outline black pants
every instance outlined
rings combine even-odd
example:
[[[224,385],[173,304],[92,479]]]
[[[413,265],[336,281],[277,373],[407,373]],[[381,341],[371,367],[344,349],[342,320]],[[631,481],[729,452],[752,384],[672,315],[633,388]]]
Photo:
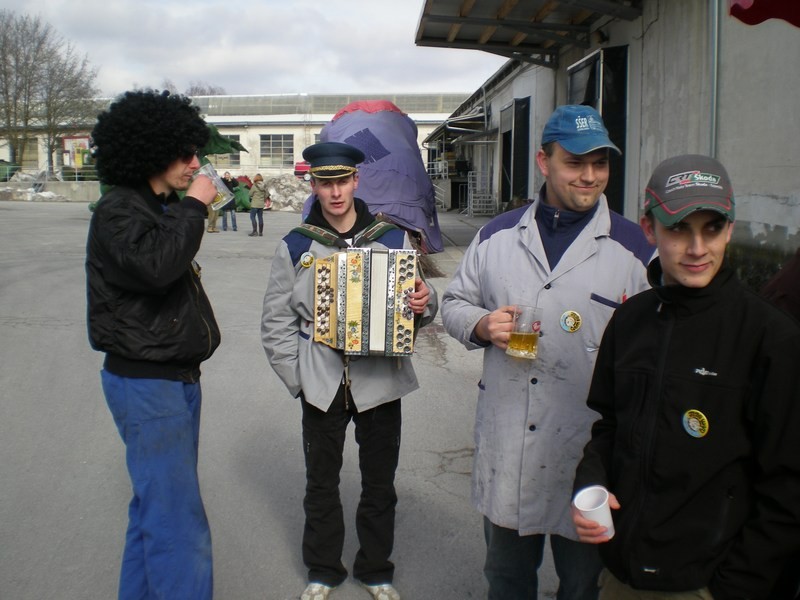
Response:
[[[355,425],[355,439],[359,446],[359,464],[361,475],[361,493],[356,516],[356,529],[360,547],[354,561],[353,576],[366,584],[391,583],[395,567],[389,559],[393,548],[396,496],[394,478],[398,463],[401,426],[401,407],[399,399],[359,413],[349,393],[342,384],[328,412],[324,412],[303,401],[303,436],[307,483],[304,505],[306,519],[302,546],[303,560],[308,569],[309,581],[334,586],[341,584],[348,575],[341,559],[345,530],[339,487],[347,425],[352,418]]]

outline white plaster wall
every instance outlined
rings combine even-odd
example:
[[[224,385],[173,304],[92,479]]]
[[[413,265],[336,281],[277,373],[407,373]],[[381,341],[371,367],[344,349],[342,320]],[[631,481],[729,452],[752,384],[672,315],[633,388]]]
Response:
[[[755,238],[773,231],[785,236],[799,236],[800,220],[800,114],[798,98],[800,94],[800,70],[797,63],[800,56],[800,29],[783,20],[771,19],[755,26],[749,26],[734,18],[728,17],[721,20],[721,45],[719,121],[717,148],[719,158],[726,166],[732,179],[737,203],[737,218],[740,227],[746,227]],[[800,245],[800,240],[795,237],[794,246]]]

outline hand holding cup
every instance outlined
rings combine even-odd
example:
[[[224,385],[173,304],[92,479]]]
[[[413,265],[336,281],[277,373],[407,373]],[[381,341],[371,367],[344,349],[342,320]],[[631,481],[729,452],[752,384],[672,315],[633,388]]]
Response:
[[[574,497],[572,505],[572,514],[574,523],[581,542],[588,543],[599,543],[609,541],[615,534],[613,519],[611,515],[611,507],[618,509],[619,505],[614,495],[609,493],[605,487],[598,485],[593,485],[579,490]]]

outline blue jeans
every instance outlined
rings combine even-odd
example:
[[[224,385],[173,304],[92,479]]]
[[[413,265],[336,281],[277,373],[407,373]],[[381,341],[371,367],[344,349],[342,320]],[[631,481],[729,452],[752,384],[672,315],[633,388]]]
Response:
[[[257,226],[257,222],[258,220],[258,225],[263,231],[263,208],[250,208],[250,217],[254,232]]]
[[[104,370],[100,373],[107,402],[126,448],[126,461],[133,488],[133,497],[129,506],[129,520],[120,576],[119,600],[173,599],[211,600],[213,591],[211,536],[200,493],[197,471],[198,442],[200,421],[201,391],[199,383],[189,384],[176,381],[119,377]]]
[[[518,531],[497,526],[484,517],[484,531],[487,547],[487,552],[484,573],[489,583],[489,600],[536,600],[538,592],[538,569],[542,564],[545,535],[520,536]],[[559,577],[557,600],[598,600],[598,578],[602,568],[602,563],[596,546],[569,540],[560,536],[550,535],[550,540],[556,571]]]
[[[231,224],[233,231],[237,231],[236,215],[235,210],[222,210],[222,227],[224,231],[227,230],[227,215],[230,214]]]

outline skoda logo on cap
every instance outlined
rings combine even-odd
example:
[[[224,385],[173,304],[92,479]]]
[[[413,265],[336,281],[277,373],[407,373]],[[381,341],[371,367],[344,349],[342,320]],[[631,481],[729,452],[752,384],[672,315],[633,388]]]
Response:
[[[720,176],[709,173],[703,173],[699,171],[691,171],[673,175],[669,177],[664,188],[668,188],[677,185],[684,185],[698,183],[709,183],[716,186],[720,181]]]

